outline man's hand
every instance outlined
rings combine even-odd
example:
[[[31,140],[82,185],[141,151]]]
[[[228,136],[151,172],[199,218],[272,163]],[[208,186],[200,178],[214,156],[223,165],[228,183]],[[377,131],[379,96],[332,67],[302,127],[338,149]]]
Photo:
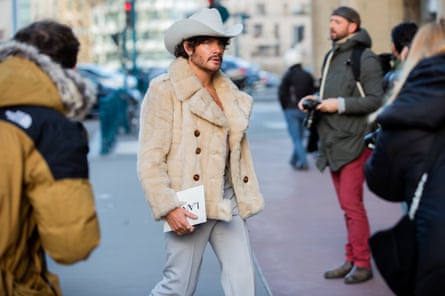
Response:
[[[329,98],[321,101],[321,102],[316,108],[316,110],[318,110],[322,112],[333,113],[334,113],[338,111],[338,99],[336,98]]]
[[[178,235],[182,235],[190,233],[194,231],[194,226],[190,225],[186,218],[196,219],[199,217],[194,214],[180,207],[178,207],[171,211],[167,214],[166,219],[171,229]]]

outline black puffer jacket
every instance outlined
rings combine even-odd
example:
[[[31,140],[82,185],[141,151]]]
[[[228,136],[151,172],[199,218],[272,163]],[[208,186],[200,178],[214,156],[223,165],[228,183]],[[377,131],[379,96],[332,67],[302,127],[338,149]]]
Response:
[[[395,101],[380,114],[377,119],[382,128],[372,155],[368,160],[365,169],[366,180],[369,187],[372,191],[382,198],[389,201],[406,201],[410,202],[418,182],[424,171],[425,163],[438,130],[445,125],[445,53],[421,60],[412,71]],[[440,154],[436,159],[424,189],[420,205],[416,214],[416,222],[418,233],[419,259],[418,272],[416,284],[416,295],[439,295],[434,291],[445,291],[445,178],[445,149],[441,149]]]

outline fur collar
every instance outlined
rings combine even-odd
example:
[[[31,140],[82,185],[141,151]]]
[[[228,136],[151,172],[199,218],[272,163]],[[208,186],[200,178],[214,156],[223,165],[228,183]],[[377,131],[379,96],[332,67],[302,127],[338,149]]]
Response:
[[[176,98],[181,101],[189,100],[190,111],[202,118],[222,127],[227,127],[232,131],[244,132],[247,128],[252,105],[252,98],[239,90],[230,79],[220,72],[216,73],[214,77],[214,86],[224,106],[224,113],[218,106],[210,95],[204,88],[184,58],[178,58],[169,66],[169,74],[175,94]]]
[[[51,60],[49,56],[39,53],[37,48],[21,42],[13,41],[9,41],[4,43],[0,44],[0,63],[11,57],[19,57],[30,61],[36,64],[44,73],[48,75],[57,88],[62,102],[65,108],[65,115],[69,118],[75,120],[83,119],[96,101],[96,86],[90,81],[71,69],[64,69],[58,64]]]

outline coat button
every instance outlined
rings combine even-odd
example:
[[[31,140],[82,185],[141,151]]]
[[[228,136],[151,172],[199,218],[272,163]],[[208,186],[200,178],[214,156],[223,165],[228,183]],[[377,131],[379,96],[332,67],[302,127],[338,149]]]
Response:
[[[193,176],[193,180],[195,181],[199,181],[200,177],[198,174],[196,174]]]
[[[194,132],[194,136],[197,137],[201,136],[200,135],[200,131],[199,130],[195,130]]]
[[[249,180],[250,179],[246,176],[244,176],[243,181],[245,183],[247,183]]]
[[[195,149],[195,153],[198,154],[202,153],[201,152],[201,148],[199,147],[198,147]]]

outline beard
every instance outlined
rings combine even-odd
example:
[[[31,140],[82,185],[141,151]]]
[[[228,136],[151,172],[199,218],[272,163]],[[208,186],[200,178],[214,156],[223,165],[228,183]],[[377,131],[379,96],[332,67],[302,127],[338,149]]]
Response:
[[[347,34],[342,32],[338,32],[331,30],[330,33],[330,39],[335,42],[343,39],[348,36]]]

